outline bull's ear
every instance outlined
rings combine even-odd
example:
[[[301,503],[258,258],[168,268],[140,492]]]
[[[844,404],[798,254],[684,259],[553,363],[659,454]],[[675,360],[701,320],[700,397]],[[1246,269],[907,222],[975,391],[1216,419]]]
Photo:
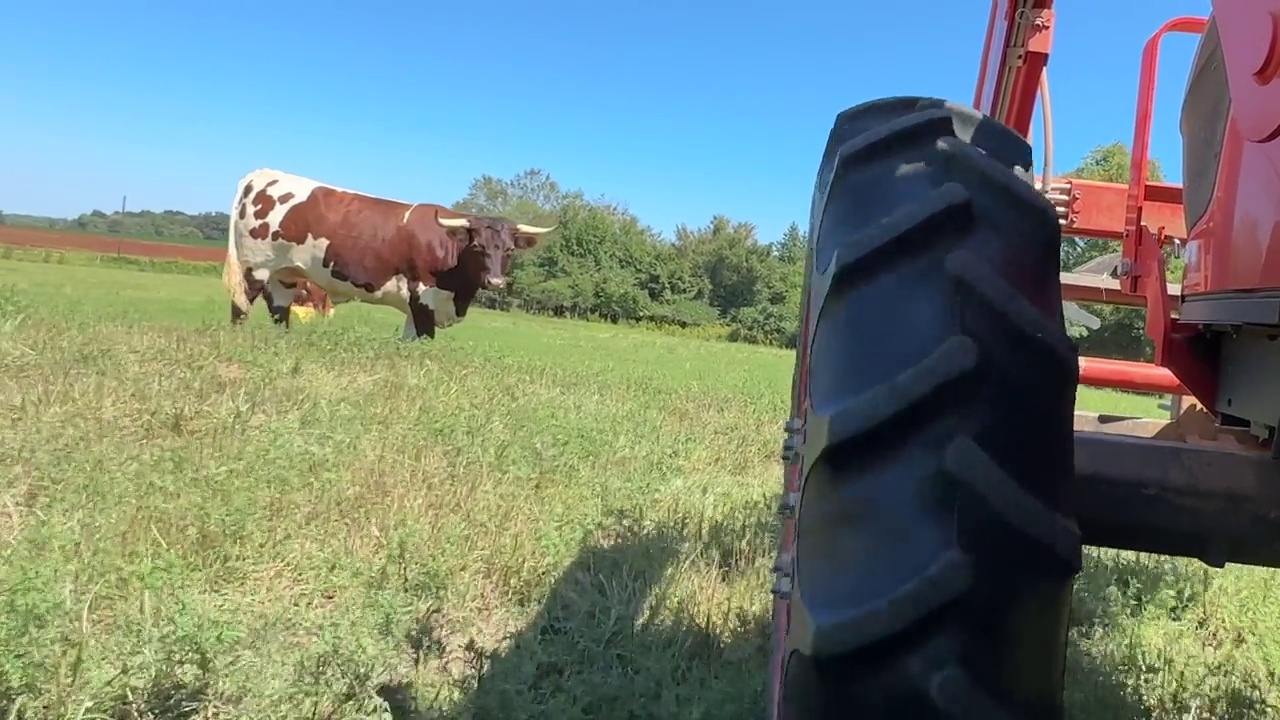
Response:
[[[535,235],[517,234],[514,239],[515,247],[520,250],[526,250],[535,247],[539,241],[539,237]]]

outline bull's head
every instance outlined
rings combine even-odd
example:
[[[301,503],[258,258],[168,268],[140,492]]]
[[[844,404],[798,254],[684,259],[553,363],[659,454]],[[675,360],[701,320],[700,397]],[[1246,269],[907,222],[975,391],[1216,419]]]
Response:
[[[466,230],[467,240],[458,264],[468,270],[475,270],[482,288],[492,290],[504,287],[511,254],[517,250],[524,250],[536,246],[540,236],[554,230],[554,226],[546,228],[510,222],[503,218],[476,216],[450,218],[442,217],[437,210],[436,219],[439,225],[448,229]]]

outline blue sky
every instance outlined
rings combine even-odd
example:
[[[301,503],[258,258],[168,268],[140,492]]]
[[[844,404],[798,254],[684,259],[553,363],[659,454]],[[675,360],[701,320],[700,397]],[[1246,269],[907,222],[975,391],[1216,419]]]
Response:
[[[0,31],[0,210],[66,216],[96,208],[113,209],[127,193],[130,209],[228,210],[237,179],[257,167],[274,167],[370,193],[421,202],[453,203],[482,172],[504,177],[540,166],[563,184],[624,202],[645,221],[668,233],[678,223],[703,224],[716,212],[755,222],[766,242],[806,216],[816,165],[834,113],[875,96],[919,93],[971,102],[989,5],[983,0],[926,3],[724,0],[589,2],[585,0],[480,0],[461,4],[279,0],[271,3],[55,2],[11,3]],[[1130,142],[1140,49],[1148,35],[1173,15],[1206,15],[1210,0],[1061,0],[1050,75],[1055,122],[1055,168],[1069,169],[1090,147],[1115,140]],[[1178,35],[1166,41],[1153,149],[1173,180],[1181,174],[1177,114],[1195,39]]]

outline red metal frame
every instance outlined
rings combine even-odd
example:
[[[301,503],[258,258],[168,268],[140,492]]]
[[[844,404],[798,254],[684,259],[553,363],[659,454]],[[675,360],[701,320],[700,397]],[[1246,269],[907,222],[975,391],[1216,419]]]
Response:
[[[1147,179],[1154,100],[1160,45],[1166,35],[1173,33],[1203,34],[1208,19],[1197,17],[1180,17],[1167,22],[1148,39],[1142,54],[1126,211],[1125,233],[1122,242],[1122,263],[1131,269],[1121,280],[1121,290],[1147,298],[1146,332],[1154,342],[1154,364],[1167,368],[1190,392],[1205,407],[1215,407],[1217,387],[1216,373],[1195,353],[1194,344],[1200,328],[1179,323],[1173,318],[1166,277],[1163,247],[1174,228],[1154,223],[1155,218],[1146,216],[1147,188],[1151,186]],[[1185,223],[1178,224],[1185,238]]]
[[[975,108],[996,119],[1028,138],[1037,99],[1039,78],[1047,64],[1052,42],[1053,20],[1053,0],[993,0],[973,104]]]
[[[1080,384],[1106,388],[1177,395],[1188,395],[1193,394],[1165,368],[1155,364],[1135,362],[1094,357],[1080,357]]]
[[[1064,178],[1056,181],[1068,185],[1069,200],[1063,233],[1071,236],[1122,241],[1128,225],[1129,187],[1113,183]],[[1180,239],[1187,238],[1182,201],[1182,187],[1169,183],[1146,181],[1143,188],[1142,207],[1143,216],[1151,227],[1164,227],[1168,236]]]
[[[1149,38],[1143,49],[1140,71],[1134,133],[1131,151],[1130,179],[1127,191],[1123,246],[1123,257],[1136,266],[1142,259],[1143,228],[1155,228],[1161,239],[1167,234],[1173,234],[1174,227],[1180,228],[1177,235],[1181,240],[1187,236],[1182,216],[1182,193],[1179,187],[1176,193],[1178,218],[1175,223],[1160,224],[1154,215],[1148,215],[1147,196],[1151,133],[1160,45],[1166,35],[1174,33],[1202,34],[1207,26],[1207,18],[1195,17],[1179,17],[1167,22]],[[1143,294],[1146,276],[1132,272],[1126,279],[1128,293]]]
[[[789,593],[775,593],[772,618],[772,628],[775,653],[770,662],[771,686],[774,691],[774,701],[768,709],[770,720],[779,719],[783,675],[786,664],[784,639],[788,632],[790,621],[790,608]],[[797,344],[797,380],[794,388],[791,406],[793,415],[799,426],[794,435],[802,444],[808,410],[805,400],[807,382],[810,310],[809,288],[805,286],[799,340]],[[797,507],[789,511],[783,511],[779,559],[789,559],[793,551],[796,533],[795,514],[798,509],[798,500],[801,481],[802,463],[793,459],[784,462],[784,490],[782,505],[788,504],[790,498],[796,498]],[[806,267],[807,275],[811,275],[810,269]]]
[[[1054,202],[1059,205],[1066,235],[1121,241],[1122,245],[1121,275],[1118,290],[1089,287],[1064,287],[1064,299],[1146,306],[1146,331],[1155,345],[1155,364],[1081,357],[1080,384],[1121,389],[1194,395],[1205,406],[1212,407],[1217,379],[1190,348],[1196,329],[1180,326],[1172,316],[1179,298],[1170,298],[1162,249],[1168,239],[1187,239],[1180,186],[1146,180],[1160,43],[1168,33],[1203,33],[1207,19],[1183,16],[1170,21],[1151,36],[1144,47],[1140,69],[1129,185],[1054,178]],[[1052,0],[993,0],[973,105],[1029,139],[1039,81],[1050,53],[1054,15]]]

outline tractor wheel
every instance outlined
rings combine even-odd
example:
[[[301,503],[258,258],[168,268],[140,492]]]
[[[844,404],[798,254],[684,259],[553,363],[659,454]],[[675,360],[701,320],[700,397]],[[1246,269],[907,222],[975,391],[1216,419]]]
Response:
[[[1073,576],[1080,569],[1082,545],[1064,493],[1073,476],[1073,413],[1078,367],[1075,349],[1065,333],[1059,278],[1060,231],[1054,210],[1033,188],[1031,148],[1019,135],[977,112],[934,99],[907,97],[878,100],[841,112],[829,137],[813,199],[806,320],[801,330],[799,424],[794,444],[801,482],[793,551],[780,555],[781,577],[774,590],[786,612],[776,657],[784,664],[774,710],[782,720],[841,718],[1061,719],[1067,629]]]

